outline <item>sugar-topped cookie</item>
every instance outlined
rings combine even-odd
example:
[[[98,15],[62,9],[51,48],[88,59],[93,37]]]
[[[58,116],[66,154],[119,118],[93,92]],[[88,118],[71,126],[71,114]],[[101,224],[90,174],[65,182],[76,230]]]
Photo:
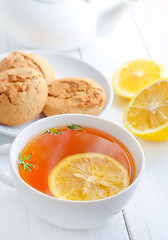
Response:
[[[65,78],[58,80],[56,80],[48,86],[48,99],[43,111],[46,116],[48,116],[67,113],[80,113],[93,115],[97,115],[102,109],[105,103],[105,99],[106,99],[105,93],[101,86],[96,82],[90,79],[81,77],[67,77],[69,78]]]

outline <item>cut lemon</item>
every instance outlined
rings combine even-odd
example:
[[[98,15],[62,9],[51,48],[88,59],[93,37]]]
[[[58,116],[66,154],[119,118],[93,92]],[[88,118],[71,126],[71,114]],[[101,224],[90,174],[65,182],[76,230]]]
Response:
[[[156,82],[147,87],[142,90],[132,99],[127,108],[124,114],[123,122],[128,129],[134,134],[138,136],[149,140],[158,141],[163,141],[168,140],[168,79],[164,79]]]
[[[119,68],[115,73],[113,77],[113,87],[116,93],[126,98],[133,98],[140,90],[156,81],[161,78],[164,77],[164,67],[159,63],[151,59],[134,59],[125,63],[121,66]]]
[[[70,200],[84,201],[95,200],[105,198],[116,194],[120,192],[126,188],[129,184],[129,176],[128,172],[123,165],[122,165],[116,160],[109,156],[103,154],[97,153],[81,153],[79,154],[71,155],[65,158],[54,167],[49,176],[49,188],[54,197]]]

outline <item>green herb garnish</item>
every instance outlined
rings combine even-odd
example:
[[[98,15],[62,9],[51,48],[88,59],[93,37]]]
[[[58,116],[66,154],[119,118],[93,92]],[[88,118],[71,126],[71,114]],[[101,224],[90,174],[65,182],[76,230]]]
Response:
[[[78,130],[82,130],[84,129],[80,126],[76,124],[72,124],[71,126],[67,126],[69,129],[74,130],[77,132]]]
[[[26,163],[25,160],[29,160],[32,154],[31,152],[30,155],[26,157],[26,154],[22,160],[22,157],[20,153],[19,154],[18,159],[20,163],[17,165],[19,166],[23,164],[24,168],[24,172],[25,171],[28,169],[31,173],[32,171],[30,167],[34,167],[34,165],[32,164]]]
[[[64,134],[62,132],[55,129],[55,128],[51,128],[47,130],[42,134],[50,133],[48,134],[52,135],[54,134],[55,135],[59,134],[58,135]]]

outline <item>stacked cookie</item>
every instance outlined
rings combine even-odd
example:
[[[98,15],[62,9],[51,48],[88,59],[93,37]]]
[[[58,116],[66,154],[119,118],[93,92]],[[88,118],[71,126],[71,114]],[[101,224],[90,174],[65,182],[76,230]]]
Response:
[[[102,110],[105,102],[105,94],[101,86],[91,79],[78,77],[71,77],[58,80],[55,80],[55,73],[53,67],[43,58],[34,54],[19,52],[13,52],[0,62],[0,124],[9,125],[20,125],[32,120],[43,111],[46,116],[48,116],[66,113],[80,113],[96,115]]]
[[[0,62],[0,72],[15,68],[15,69],[19,68],[23,68],[25,69],[30,68],[33,72],[34,70],[40,73],[46,81],[48,85],[49,84],[55,80],[55,73],[53,68],[50,64],[50,63],[40,56],[36,55],[37,54],[19,52],[15,51],[10,54]]]
[[[53,69],[51,65],[44,59],[39,56],[33,54],[17,52],[14,52],[10,54],[0,62],[0,123],[6,125],[17,125],[22,124],[34,119],[38,115],[40,114],[43,109],[45,105],[47,100],[48,90],[47,83],[50,83],[55,80],[55,74]]]

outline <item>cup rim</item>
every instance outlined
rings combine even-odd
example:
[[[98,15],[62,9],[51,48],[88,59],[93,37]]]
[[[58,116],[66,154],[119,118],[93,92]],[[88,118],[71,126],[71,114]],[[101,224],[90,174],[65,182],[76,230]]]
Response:
[[[84,114],[63,114],[59,115],[56,115],[41,119],[35,122],[34,122],[22,130],[12,143],[12,146],[10,152],[10,166],[18,180],[22,182],[28,189],[39,194],[43,197],[55,201],[65,202],[73,204],[85,204],[96,203],[106,201],[117,198],[121,196],[126,192],[133,188],[134,186],[139,180],[142,176],[143,171],[145,166],[145,156],[142,148],[140,144],[136,138],[126,129],[108,120],[95,116]],[[69,116],[78,116],[89,118],[94,118],[98,120],[99,121],[103,121],[104,123],[108,123],[113,125],[113,126],[118,128],[130,136],[139,149],[140,150],[142,163],[138,174],[131,184],[126,188],[120,192],[112,196],[101,199],[85,201],[73,200],[68,200],[64,199],[56,198],[53,196],[48,195],[34,188],[27,183],[22,179],[20,175],[13,166],[12,161],[12,153],[16,142],[18,138],[22,137],[21,136],[35,125],[39,125],[42,121],[43,122],[47,121],[52,118],[66,117]],[[33,133],[32,136],[33,138]]]

